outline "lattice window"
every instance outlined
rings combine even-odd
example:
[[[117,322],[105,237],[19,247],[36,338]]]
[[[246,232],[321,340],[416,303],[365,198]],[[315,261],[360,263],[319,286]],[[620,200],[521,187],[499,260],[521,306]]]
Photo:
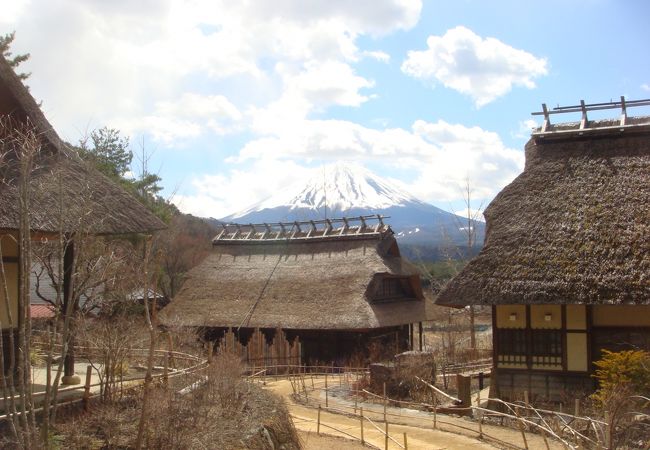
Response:
[[[386,277],[379,281],[375,299],[375,301],[387,301],[410,298],[414,298],[414,297],[408,278]]]

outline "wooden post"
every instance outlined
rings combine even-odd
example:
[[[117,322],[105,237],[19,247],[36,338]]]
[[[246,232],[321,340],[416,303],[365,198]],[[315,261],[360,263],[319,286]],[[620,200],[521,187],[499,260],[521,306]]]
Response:
[[[403,433],[404,443],[404,449],[407,450],[408,450],[408,448],[407,433],[405,432]]]
[[[317,433],[319,436],[320,432],[320,425],[321,411],[321,407],[320,404],[318,408],[317,421]]]
[[[481,414],[480,415],[478,422],[479,434],[479,439],[483,439],[482,424],[484,415],[484,411],[478,411],[477,409],[477,414]],[[479,389],[477,396],[477,404],[480,409],[481,400],[480,393],[481,392]]]
[[[471,407],[471,377],[462,375],[460,374],[456,374],[456,378],[458,394],[458,397],[461,401],[461,407]]]
[[[550,448],[546,435],[546,431],[543,429],[545,428],[540,428],[540,431],[544,441],[546,449],[549,450],[550,450]]]
[[[361,406],[360,411],[360,425],[361,437],[361,441],[362,445],[365,444],[364,437],[364,420],[363,409]]]
[[[169,352],[165,357],[164,361],[163,372],[163,382],[165,387],[169,386],[168,385],[168,376],[169,356]]]
[[[83,406],[85,411],[89,411],[90,389],[92,374],[92,367],[93,366],[89,365],[87,367],[83,398]]]
[[[384,399],[383,410],[384,422],[387,422],[387,401],[386,388],[386,384],[384,381],[383,386],[383,401]]]
[[[613,442],[612,441],[612,434],[610,425],[610,415],[609,411],[605,411],[604,414],[604,421],[606,422],[605,429],[605,444],[606,442],[607,449],[611,450]]]
[[[388,422],[385,422],[385,450],[388,450],[388,440],[389,442],[388,433]]]
[[[357,411],[358,399],[358,393],[356,389],[354,392],[354,411],[355,415]]]
[[[433,392],[433,397],[434,409],[433,413],[434,415],[433,424],[433,428],[436,429],[437,427],[437,398],[435,394],[435,392]]]
[[[527,439],[525,435],[525,424],[521,421],[519,413],[519,408],[515,408],[515,414],[519,421],[522,438],[524,442],[524,449],[528,450],[528,446]],[[527,398],[527,393],[526,391],[524,392],[525,398]]]
[[[422,322],[418,322],[419,340],[419,350],[422,351],[423,351],[423,327]]]
[[[325,403],[327,409],[328,407],[328,389],[327,374],[325,374]]]
[[[170,367],[174,369],[176,368],[175,361],[173,355],[173,341],[172,337],[170,333],[167,333],[168,343],[168,351],[170,362]]]
[[[208,341],[207,356],[207,360],[208,364],[210,364],[212,363],[213,351],[213,344],[211,340],[209,343]]]
[[[399,352],[399,333],[397,330],[395,333],[395,354],[398,354]]]
[[[577,418],[579,416],[580,410],[580,401],[577,397],[575,400],[574,407],[574,414]]]

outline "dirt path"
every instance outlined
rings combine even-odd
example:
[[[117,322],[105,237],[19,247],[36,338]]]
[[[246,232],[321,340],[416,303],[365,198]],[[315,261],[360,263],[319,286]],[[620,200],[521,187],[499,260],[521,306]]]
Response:
[[[405,432],[409,449],[450,449],[525,448],[521,432],[507,428],[484,424],[483,431],[498,440],[478,440],[477,423],[466,419],[438,414],[437,429],[433,429],[433,417],[431,413],[388,407],[389,435],[403,447]],[[289,380],[278,380],[267,383],[268,388],[285,398],[297,429],[302,432],[316,434],[318,409],[297,403],[292,398],[293,391]],[[360,418],[351,414],[334,413],[321,409],[321,434],[356,439],[357,445],[360,441]],[[384,449],[385,443],[384,434],[367,421],[364,421],[364,440],[376,448]],[[378,428],[384,429],[383,410],[380,405],[364,405],[364,416],[371,418]],[[531,433],[526,433],[526,443],[530,449],[546,449],[543,437]],[[341,408],[342,411],[350,407],[349,401],[333,396],[328,399],[330,409]],[[553,450],[564,448],[559,444],[549,440],[549,448]],[[305,443],[307,449],[315,449],[326,448],[310,444],[308,439]],[[357,447],[339,446],[334,443],[327,450]],[[389,441],[389,449],[401,448],[394,441]]]
[[[389,435],[403,446],[404,433],[407,433],[408,449],[489,449],[498,448],[483,442],[464,436],[442,431],[389,423]],[[292,389],[288,380],[279,380],[268,383],[267,387],[285,398],[297,429],[301,431],[316,433],[318,409],[297,404],[291,397]],[[321,410],[321,434],[349,438],[351,434],[359,443],[360,435],[360,423],[359,418],[328,412]],[[369,423],[364,422],[364,440],[375,447],[383,449],[385,444],[383,434]],[[395,449],[399,448],[393,441],[389,441],[389,449]],[[318,449],[318,446],[312,447],[307,440],[306,449]],[[333,450],[339,448],[350,448],[345,446],[333,446],[328,449]],[[384,424],[376,421],[377,425],[383,428]]]
[[[297,431],[305,449],[310,450],[334,450],[338,449],[355,450],[366,450],[370,447],[361,444],[358,440],[356,441],[323,434],[318,435],[316,432]]]

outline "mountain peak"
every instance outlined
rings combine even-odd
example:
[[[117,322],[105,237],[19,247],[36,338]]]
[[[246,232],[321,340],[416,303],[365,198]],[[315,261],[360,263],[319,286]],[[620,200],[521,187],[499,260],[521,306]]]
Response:
[[[253,212],[282,207],[292,210],[297,209],[304,209],[311,210],[321,216],[331,215],[335,212],[340,213],[354,209],[381,210],[393,207],[397,207],[412,203],[423,203],[405,191],[395,183],[378,176],[359,164],[338,162],[313,169],[310,177],[306,180],[301,180],[266,199],[244,210],[229,216],[228,219],[233,220],[240,218]]]

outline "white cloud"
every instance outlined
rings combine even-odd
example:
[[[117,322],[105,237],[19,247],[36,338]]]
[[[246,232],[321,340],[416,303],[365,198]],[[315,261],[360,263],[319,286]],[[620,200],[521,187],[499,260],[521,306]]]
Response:
[[[521,86],[531,89],[535,87],[534,79],[548,73],[546,59],[537,57],[523,50],[516,49],[494,38],[482,38],[467,28],[459,26],[448,31],[442,36],[430,36],[427,40],[428,49],[421,51],[410,51],[401,68],[404,73],[418,79],[430,81],[436,80],[447,87],[469,96],[474,100],[478,108],[509,92],[513,86]]]
[[[387,63],[390,62],[390,56],[388,53],[381,51],[364,51],[360,54],[364,57],[367,57],[378,61],[383,63]]]
[[[0,24],[5,23],[10,25],[15,22],[24,12],[29,5],[30,1],[28,0],[0,0],[0,10],[2,13],[0,16]]]
[[[527,139],[531,137],[532,130],[540,126],[536,120],[532,119],[528,119],[519,122],[519,126],[517,130],[513,132],[511,132],[511,136],[518,139]]]
[[[643,83],[640,87],[641,87],[641,89],[645,91],[650,92],[650,84],[646,83]]]
[[[520,173],[524,164],[524,155],[522,151],[506,147],[497,134],[477,127],[466,127],[462,125],[448,123],[441,120],[435,123],[416,121],[413,126],[413,132],[438,149],[426,158],[408,160],[404,163],[418,169],[419,174],[410,184],[411,192],[431,201],[452,201],[461,197],[461,187],[469,180],[476,199],[491,198]]]
[[[240,163],[261,158],[290,159],[307,161],[343,159],[365,161],[374,160],[393,168],[398,167],[409,171],[413,174],[408,185],[410,191],[424,200],[433,201],[444,201],[459,199],[459,189],[469,177],[478,198],[485,198],[493,196],[522,170],[524,161],[523,152],[505,146],[498,134],[474,127],[440,121],[433,123],[417,120],[409,131],[401,128],[373,129],[351,122],[339,120],[301,120],[288,124],[274,133],[248,142],[236,158],[230,158],[229,163]]]
[[[311,106],[324,107],[332,105],[349,106],[358,106],[368,100],[367,96],[359,94],[360,89],[373,87],[373,82],[355,74],[349,64],[337,61],[327,61],[323,62],[309,61],[305,65],[303,70],[296,74],[291,73],[280,64],[277,69],[283,77],[286,88],[284,95],[294,97],[301,97],[310,102]]]
[[[349,64],[337,61],[326,61],[322,62],[310,61],[298,68],[281,63],[277,64],[275,69],[281,76],[284,90],[279,98],[264,107],[251,107],[248,111],[252,130],[257,133],[264,134],[299,134],[304,121],[311,112],[323,110],[333,105],[342,106],[357,107],[369,100],[370,96],[362,94],[360,90],[374,87],[374,82],[357,75]]]
[[[283,0],[276,2],[234,2],[223,0],[98,1],[48,0],[26,8],[24,2],[9,2],[0,21],[0,32],[17,30],[16,52],[30,51],[32,58],[25,65],[26,70],[34,72],[29,84],[37,98],[42,99],[46,113],[65,138],[75,138],[88,121],[99,124],[136,123],[155,125],[171,121],[169,116],[159,114],[156,110],[161,99],[177,99],[186,91],[195,91],[209,97],[221,93],[218,83],[228,81],[230,89],[248,91],[246,83],[272,87],[271,92],[260,88],[264,101],[250,97],[243,105],[236,99],[228,99],[241,111],[279,97],[288,90],[283,82],[302,82],[301,90],[314,107],[329,105],[357,106],[369,98],[369,94],[360,94],[359,89],[371,87],[372,82],[355,73],[350,65],[366,55],[356,44],[360,35],[380,35],[411,28],[417,23],[421,9],[421,0],[367,0],[356,2],[337,0]],[[274,70],[277,62],[299,69],[278,85],[268,80],[284,76]],[[218,132],[228,132],[215,118],[211,123]],[[11,28],[2,25],[6,12],[11,12]],[[329,81],[322,89],[317,89],[317,81]],[[386,59],[382,52],[374,52],[373,57]],[[165,133],[165,139],[174,139],[175,133]],[[52,67],[65,67],[64,71],[52,71]],[[154,129],[152,134],[161,135],[160,130]],[[43,30],[47,30],[47,39],[43,39]]]
[[[264,158],[254,162],[248,169],[232,169],[224,174],[203,176],[195,178],[192,182],[194,194],[175,195],[172,201],[181,211],[199,216],[221,218],[233,213],[268,197],[297,179],[310,173],[310,169],[291,161],[287,161]]]

